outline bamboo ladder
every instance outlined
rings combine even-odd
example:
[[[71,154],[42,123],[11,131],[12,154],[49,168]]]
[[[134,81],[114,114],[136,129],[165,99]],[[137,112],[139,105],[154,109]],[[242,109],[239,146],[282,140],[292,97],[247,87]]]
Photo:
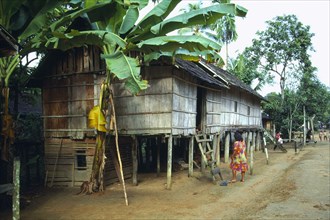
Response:
[[[210,143],[213,141],[209,138],[208,139],[206,134],[196,134],[195,137],[196,141],[198,144],[199,149],[201,153],[202,162],[206,165],[210,167],[213,180],[214,182],[216,179],[215,175],[216,177],[217,173],[222,181],[223,180],[221,172],[219,167],[217,165],[216,167],[216,162],[214,152],[213,148],[212,150]],[[206,144],[206,148],[203,147],[203,145],[205,146]],[[208,158],[208,155],[210,155],[210,158]]]

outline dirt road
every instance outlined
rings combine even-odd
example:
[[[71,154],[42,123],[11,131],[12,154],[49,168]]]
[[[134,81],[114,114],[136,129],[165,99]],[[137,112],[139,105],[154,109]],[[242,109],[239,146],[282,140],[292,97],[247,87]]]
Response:
[[[108,187],[103,194],[83,195],[74,195],[80,190],[76,189],[53,189],[42,192],[37,197],[33,198],[31,204],[22,210],[21,219],[142,219],[309,219],[330,219],[330,178],[329,173],[330,143],[317,143],[314,147],[310,145],[296,155],[291,145],[287,153],[269,150],[269,165],[266,164],[265,155],[261,152],[256,152],[254,156],[254,166],[253,175],[247,175],[244,183],[239,182],[225,186],[219,186],[218,182],[214,183],[209,176],[195,172],[194,177],[188,178],[187,171],[174,172],[173,177],[172,190],[165,190],[166,172],[160,178],[153,174],[139,176],[140,181],[138,186],[133,186],[127,181],[127,190],[129,206],[126,207],[122,186],[117,184]],[[225,179],[230,179],[230,170],[227,164],[221,163],[222,173]],[[5,219],[9,216],[0,215],[0,219]]]

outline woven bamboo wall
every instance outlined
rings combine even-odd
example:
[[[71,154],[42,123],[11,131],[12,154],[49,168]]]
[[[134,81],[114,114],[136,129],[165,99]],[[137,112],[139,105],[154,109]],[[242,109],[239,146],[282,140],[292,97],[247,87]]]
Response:
[[[196,86],[188,82],[193,79],[187,74],[181,77],[182,73],[172,74],[173,66],[164,66],[160,67],[148,67],[144,72],[144,78],[149,81],[150,87],[146,90],[142,91],[136,97],[125,91],[122,83],[118,83],[114,84],[114,88],[115,102],[117,110],[117,124],[119,131],[123,134],[145,134],[149,135],[166,134],[172,133],[173,135],[184,134],[194,134],[195,130],[196,100]]]
[[[224,90],[222,98],[221,123],[221,127],[261,127],[261,115],[260,100],[252,95],[246,92],[239,89],[232,88],[229,90]]]

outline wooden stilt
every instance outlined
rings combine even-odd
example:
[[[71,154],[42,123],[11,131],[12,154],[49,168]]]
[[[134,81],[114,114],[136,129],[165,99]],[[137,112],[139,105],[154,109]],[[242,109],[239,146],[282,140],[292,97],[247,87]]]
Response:
[[[229,162],[229,157],[230,141],[230,137],[231,133],[230,132],[226,132],[225,135],[225,153],[224,162],[227,163]]]
[[[260,131],[258,131],[257,134],[257,151],[260,151],[261,147],[261,138]]]
[[[217,135],[213,135],[212,143],[213,157],[211,158],[215,159],[217,156]]]
[[[251,153],[250,152],[251,148],[250,150],[251,145],[250,138],[250,134],[249,130],[246,134],[246,139],[245,140],[247,153]]]
[[[171,182],[172,170],[172,135],[169,135],[168,142],[168,152],[167,169],[167,180],[166,189],[171,189],[171,185],[172,181]]]
[[[249,156],[250,164],[249,171],[250,175],[253,175],[253,170],[254,160],[253,156],[254,158],[254,150],[255,146],[253,145],[252,144],[250,151],[250,158]]]
[[[133,163],[132,163],[133,165],[132,180],[133,185],[138,185],[137,174],[138,166],[137,149],[138,145],[137,138],[134,134],[132,137],[133,142],[132,140],[132,157]]]
[[[13,170],[13,185],[14,185],[12,197],[12,210],[13,220],[19,220],[20,218],[20,161],[19,157],[15,157],[14,159]]]
[[[189,142],[189,153],[188,151],[189,156],[188,159],[189,157],[188,163],[189,167],[188,172],[188,176],[191,177],[193,176],[193,162],[194,146],[194,137],[192,137],[194,136],[190,137]]]
[[[253,131],[251,132],[252,138],[252,146],[254,146],[254,150],[257,148],[255,147],[256,145],[256,139],[255,134],[257,134]]]
[[[161,143],[160,138],[157,138],[157,144],[156,142],[157,146],[157,175],[159,178],[160,174],[160,147]]]

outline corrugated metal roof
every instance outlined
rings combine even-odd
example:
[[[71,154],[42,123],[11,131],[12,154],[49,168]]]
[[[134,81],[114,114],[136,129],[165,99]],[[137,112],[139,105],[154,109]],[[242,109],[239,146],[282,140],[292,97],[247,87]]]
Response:
[[[227,82],[230,88],[232,86],[238,87],[260,98],[260,99],[264,99],[264,97],[254,90],[248,85],[243,82],[238,78],[234,75],[214,65],[210,63],[208,63],[204,60],[199,61],[199,62],[202,66],[206,66],[209,69],[221,77],[219,77],[219,80],[221,80],[221,78]]]
[[[183,60],[178,58],[175,60],[175,64],[180,68],[186,71],[192,75],[209,84],[223,88],[227,88],[228,89],[229,87],[220,81],[211,76],[211,75],[197,64],[198,63]]]

